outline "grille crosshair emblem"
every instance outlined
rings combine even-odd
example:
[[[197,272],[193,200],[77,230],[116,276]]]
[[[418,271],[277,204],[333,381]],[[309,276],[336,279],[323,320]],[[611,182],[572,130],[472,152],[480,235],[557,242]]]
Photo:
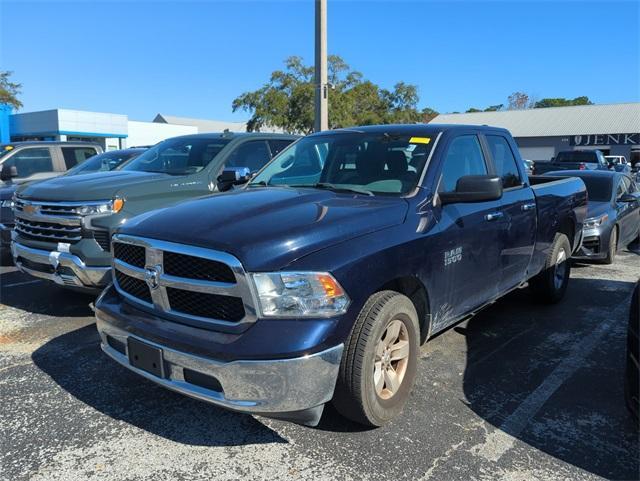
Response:
[[[38,210],[36,206],[27,204],[23,206],[23,211],[26,213],[31,214],[35,214],[37,211]]]
[[[151,290],[156,290],[159,286],[159,279],[161,271],[161,265],[157,265],[152,267],[145,267],[144,279],[146,283]]]

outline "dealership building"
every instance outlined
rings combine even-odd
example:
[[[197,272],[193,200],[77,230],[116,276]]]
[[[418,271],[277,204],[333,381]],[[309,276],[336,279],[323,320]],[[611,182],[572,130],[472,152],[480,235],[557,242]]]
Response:
[[[485,112],[454,114],[439,114],[431,123],[487,125],[506,128],[512,133],[519,147],[523,158],[533,160],[551,160],[559,151],[582,149],[599,149],[606,155],[622,155],[634,163],[640,161],[640,103],[623,103],[619,104],[608,104]]]
[[[63,109],[50,110],[11,114],[7,112],[4,121],[0,122],[0,137],[3,142],[13,142],[33,140],[86,141],[98,143],[106,150],[137,146],[152,145],[169,137],[207,132],[222,132],[226,130],[233,132],[246,132],[246,122],[230,122],[200,119],[195,119],[159,114],[150,122],[129,120],[128,115]]]

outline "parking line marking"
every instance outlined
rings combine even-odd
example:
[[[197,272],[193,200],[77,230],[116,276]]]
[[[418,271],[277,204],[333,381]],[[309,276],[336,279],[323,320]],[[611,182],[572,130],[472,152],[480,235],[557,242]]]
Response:
[[[18,286],[31,284],[43,282],[40,280],[31,280],[33,281],[28,281],[20,282],[9,284],[2,285],[1,287],[16,287]]]
[[[498,427],[486,436],[485,441],[470,448],[470,452],[477,454],[490,461],[496,462],[513,446],[516,440],[531,420],[548,400],[576,371],[582,367],[584,361],[596,347],[601,338],[612,328],[612,322],[603,322],[590,334],[574,345],[570,353],[534,391],[530,393],[512,414]],[[628,307],[625,302],[612,312],[608,319],[616,319],[627,311]]]

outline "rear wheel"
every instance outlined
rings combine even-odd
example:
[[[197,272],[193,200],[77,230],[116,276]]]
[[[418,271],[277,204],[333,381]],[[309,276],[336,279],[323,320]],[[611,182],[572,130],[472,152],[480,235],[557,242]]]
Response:
[[[566,290],[570,276],[570,265],[571,247],[567,236],[557,232],[551,250],[546,260],[544,270],[539,274],[530,280],[530,287],[536,300],[545,303],[556,303],[562,299]]]
[[[358,423],[370,426],[381,426],[395,417],[401,412],[408,397],[415,378],[420,339],[418,317],[413,303],[405,296],[393,291],[382,291],[371,296],[360,313],[345,348],[333,402],[337,410],[346,417]]]
[[[617,251],[618,235],[616,225],[612,229],[609,239],[609,244],[608,248],[607,255],[603,261],[604,264],[611,264],[614,262]]]

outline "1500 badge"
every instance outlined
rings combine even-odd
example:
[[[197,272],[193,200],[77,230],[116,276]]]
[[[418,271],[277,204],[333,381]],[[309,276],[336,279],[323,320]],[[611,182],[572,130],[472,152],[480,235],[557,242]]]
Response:
[[[462,258],[462,247],[457,247],[457,248],[447,251],[444,252],[444,265],[447,266],[454,263],[459,262]]]

